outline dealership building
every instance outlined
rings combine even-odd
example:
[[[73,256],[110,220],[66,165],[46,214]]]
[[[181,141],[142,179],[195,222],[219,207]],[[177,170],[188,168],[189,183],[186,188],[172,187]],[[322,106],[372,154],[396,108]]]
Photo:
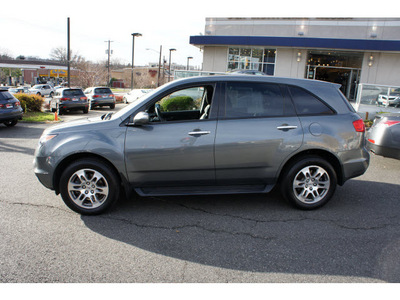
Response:
[[[261,71],[272,76],[299,78],[304,78],[334,82],[342,85],[342,90],[348,99],[355,99],[359,83],[378,85],[400,86],[400,18],[223,18],[207,18],[204,35],[190,36],[190,43],[203,50],[203,70],[210,72],[226,72],[244,69]]]

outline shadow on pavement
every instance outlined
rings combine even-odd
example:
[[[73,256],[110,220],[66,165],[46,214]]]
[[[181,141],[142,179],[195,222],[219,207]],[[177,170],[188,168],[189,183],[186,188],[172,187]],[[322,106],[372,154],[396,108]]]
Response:
[[[400,282],[400,249],[398,185],[355,180],[351,180],[342,187],[338,187],[334,198],[323,208],[313,211],[303,211],[295,209],[284,202],[276,192],[266,195],[239,195],[135,198],[131,200],[121,200],[114,210],[108,214],[94,217],[81,216],[88,229],[107,237],[155,253],[200,264],[223,268],[254,272],[258,272],[360,277],[377,279],[394,282]]]

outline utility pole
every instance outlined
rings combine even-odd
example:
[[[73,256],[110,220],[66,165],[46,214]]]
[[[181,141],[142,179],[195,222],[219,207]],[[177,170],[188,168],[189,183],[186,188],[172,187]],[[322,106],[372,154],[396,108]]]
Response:
[[[110,57],[112,53],[112,51],[110,51],[110,43],[114,41],[107,40],[109,41],[104,41],[108,43],[108,50],[106,50],[106,52],[108,55],[108,62],[107,66],[108,70],[107,82],[107,86],[111,85],[110,84]]]
[[[67,21],[67,61],[68,83],[68,87],[70,87],[70,19],[68,16]]]

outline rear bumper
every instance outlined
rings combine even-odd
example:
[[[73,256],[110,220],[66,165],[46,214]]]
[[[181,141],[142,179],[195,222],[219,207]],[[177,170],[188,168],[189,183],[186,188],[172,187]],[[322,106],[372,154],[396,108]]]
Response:
[[[400,159],[400,149],[391,148],[374,144],[368,141],[367,142],[367,149],[373,153],[377,155],[383,156],[385,157],[397,159]]]
[[[369,167],[370,157],[368,150],[364,148],[360,150],[361,154],[356,156],[357,158],[352,159],[348,160],[344,163],[343,164],[343,177],[341,181],[342,182],[339,182],[340,185],[344,184],[349,179],[363,175]]]
[[[21,109],[16,109],[9,111],[8,111],[5,113],[0,113],[0,123],[5,122],[16,120],[18,120],[22,119],[23,113],[22,107]]]

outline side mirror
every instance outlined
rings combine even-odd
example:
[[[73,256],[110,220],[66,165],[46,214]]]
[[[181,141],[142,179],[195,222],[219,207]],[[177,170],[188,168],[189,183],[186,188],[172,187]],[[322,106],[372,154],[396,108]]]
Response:
[[[145,125],[149,123],[150,122],[150,118],[148,113],[144,112],[140,112],[136,114],[133,119],[133,125],[139,126],[141,125]]]

